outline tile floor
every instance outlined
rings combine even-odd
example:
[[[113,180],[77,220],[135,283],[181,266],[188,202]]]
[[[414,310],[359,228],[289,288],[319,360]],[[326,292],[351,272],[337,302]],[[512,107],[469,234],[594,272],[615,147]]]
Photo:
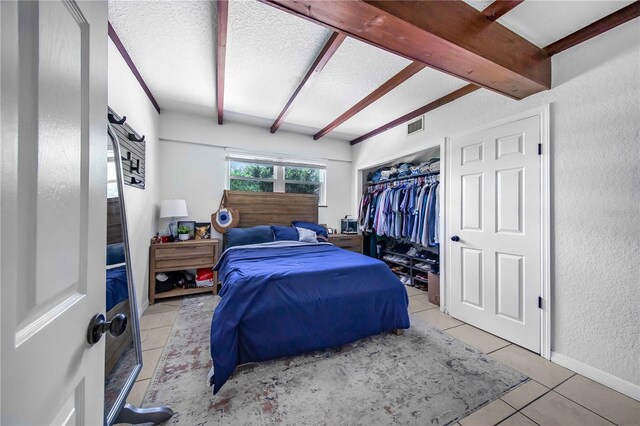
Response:
[[[531,380],[464,418],[455,426],[510,425],[640,425],[640,403],[626,396],[546,360],[531,352],[455,319],[439,311],[438,307],[428,302],[427,293],[412,287],[406,287],[410,298],[409,313],[446,332],[496,359],[529,376]],[[182,299],[173,299],[150,306],[141,318],[141,331],[144,367],[128,398],[128,402],[139,406],[164,348],[182,303]]]

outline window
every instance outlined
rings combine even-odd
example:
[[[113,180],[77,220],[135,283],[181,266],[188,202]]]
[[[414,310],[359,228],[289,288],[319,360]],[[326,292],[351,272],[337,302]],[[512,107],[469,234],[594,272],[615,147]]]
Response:
[[[118,197],[118,190],[117,179],[116,166],[113,149],[107,152],[107,198],[111,198]]]
[[[326,198],[326,170],[323,165],[315,164],[306,164],[281,161],[272,159],[240,158],[229,156],[228,161],[228,188],[232,190],[262,192],[278,192],[312,194],[319,194],[319,205],[324,205]]]
[[[261,192],[273,192],[275,180],[275,166],[266,164],[260,164],[236,161],[230,161],[229,173],[230,179],[230,190]]]

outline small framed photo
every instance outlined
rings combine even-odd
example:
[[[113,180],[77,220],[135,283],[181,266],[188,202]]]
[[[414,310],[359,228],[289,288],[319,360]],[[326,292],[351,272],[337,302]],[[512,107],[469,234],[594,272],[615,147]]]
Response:
[[[211,223],[209,222],[196,222],[195,225],[195,238],[196,240],[203,239],[210,239],[211,235]]]
[[[195,228],[196,222],[194,221],[178,221],[177,223],[178,229],[182,227],[185,227],[190,228],[189,236],[188,239],[194,239],[195,237]]]

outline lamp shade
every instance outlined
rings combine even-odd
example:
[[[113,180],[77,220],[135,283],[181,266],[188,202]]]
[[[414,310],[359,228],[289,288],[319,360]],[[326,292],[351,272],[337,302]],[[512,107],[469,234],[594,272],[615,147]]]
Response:
[[[188,216],[187,208],[185,200],[175,199],[170,200],[164,200],[161,202],[160,217],[163,218],[184,217]]]

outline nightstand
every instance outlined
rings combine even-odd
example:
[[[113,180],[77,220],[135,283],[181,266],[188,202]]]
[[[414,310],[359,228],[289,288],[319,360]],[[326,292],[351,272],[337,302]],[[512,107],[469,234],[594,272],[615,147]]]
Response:
[[[185,289],[177,287],[169,291],[156,294],[155,289],[155,277],[157,272],[163,272],[203,268],[213,268],[219,257],[221,248],[219,239],[205,239],[203,240],[191,240],[182,242],[178,242],[155,244],[150,245],[149,266],[149,298],[150,304],[154,303],[156,299],[182,296],[190,294],[210,292],[216,295],[217,281],[217,272],[214,273],[213,287],[202,287]]]
[[[363,252],[363,239],[362,235],[358,234],[329,234],[329,242],[336,246],[344,249],[350,251],[362,254]]]

